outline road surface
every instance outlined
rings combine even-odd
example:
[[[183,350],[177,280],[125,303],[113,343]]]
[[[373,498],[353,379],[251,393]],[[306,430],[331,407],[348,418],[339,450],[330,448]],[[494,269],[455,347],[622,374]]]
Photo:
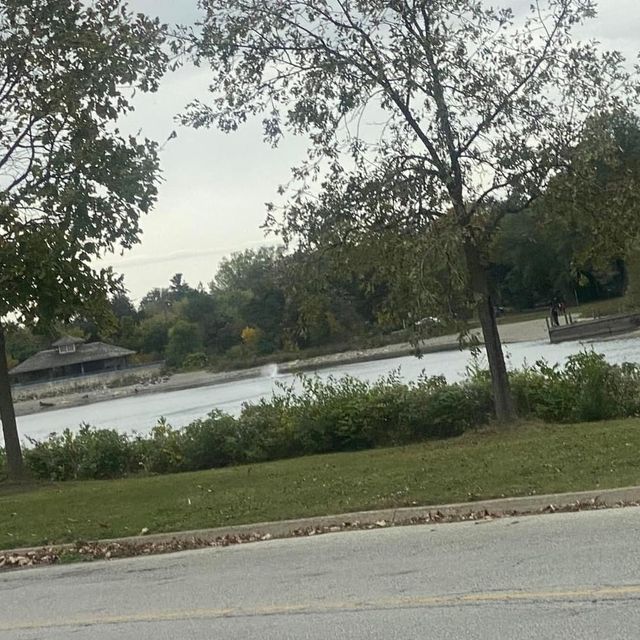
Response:
[[[527,640],[579,638],[583,640],[627,640],[638,637],[640,626],[640,507],[617,510],[499,520],[487,522],[398,528],[336,534],[161,556],[7,573],[0,576],[0,639],[5,640],[66,640],[70,639],[167,640],[253,639],[262,640],[348,638],[352,639]]]

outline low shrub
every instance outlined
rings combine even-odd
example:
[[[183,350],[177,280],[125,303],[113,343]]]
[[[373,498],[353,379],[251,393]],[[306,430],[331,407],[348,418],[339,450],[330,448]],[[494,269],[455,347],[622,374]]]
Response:
[[[60,434],[51,434],[46,440],[38,441],[30,439],[31,447],[24,451],[25,465],[36,478],[51,480],[90,479],[105,479],[121,477],[138,470],[130,437],[111,429],[95,429],[85,424],[76,432],[67,429]]]
[[[613,365],[607,362],[603,356],[594,352],[587,351],[568,357],[565,367],[551,366],[541,360],[532,367],[513,373],[511,379],[516,402],[521,415],[539,418],[543,420],[564,423],[594,421],[635,416],[640,413],[640,368],[633,364]]]
[[[35,478],[58,480],[117,477],[141,471],[160,474],[190,471],[314,454],[399,445],[435,438],[451,438],[487,423],[492,417],[491,385],[487,372],[473,367],[464,382],[449,385],[443,377],[423,378],[414,383],[404,384],[396,373],[373,384],[348,377],[337,379],[301,378],[301,385],[281,386],[271,399],[244,406],[238,418],[215,411],[181,429],[174,429],[162,418],[147,436],[121,434],[110,429],[96,430],[84,424],[76,434],[68,430],[40,442],[33,441],[25,453],[26,464]],[[555,422],[581,422],[640,415],[640,368],[634,365],[611,365],[599,354],[584,352],[569,358],[564,368],[540,362],[513,373],[510,379],[520,415]]]
[[[273,396],[270,400],[262,400],[254,405],[245,405],[238,423],[238,427],[246,460],[253,462],[260,462],[282,458],[287,458],[304,455],[305,450],[288,405],[289,399],[288,395]]]
[[[206,354],[202,352],[188,354],[182,363],[181,368],[184,370],[201,370],[206,368],[209,364],[209,360]]]
[[[325,383],[316,378],[302,378],[303,392],[291,398],[285,409],[292,421],[292,425],[305,453],[319,453],[354,450],[372,447],[376,445],[376,432],[379,428],[379,417],[375,409],[377,389],[372,389],[365,383],[348,376],[339,380],[330,378]]]
[[[210,413],[206,419],[194,421],[179,432],[179,441],[183,459],[183,470],[192,471],[229,466],[233,464],[238,464],[245,461],[236,419],[218,410]]]
[[[427,438],[443,438],[457,436],[468,430],[485,424],[491,419],[493,410],[491,393],[489,384],[481,380],[475,380],[460,384],[453,384],[449,385],[442,381],[436,385],[431,380],[428,384],[420,383],[418,388],[425,387],[426,398],[416,408],[412,407],[413,419],[420,429],[416,434],[420,439]],[[412,405],[410,396],[407,400],[407,408]]]
[[[148,436],[136,436],[132,443],[133,455],[140,469],[149,473],[160,474],[176,473],[184,469],[184,454],[182,449],[181,434],[179,429],[173,429],[163,417],[153,428]]]
[[[370,384],[350,377],[322,381],[316,378],[302,378],[302,391],[295,393],[293,387],[283,388],[272,398],[244,408],[239,421],[251,435],[244,440],[255,444],[254,455],[261,459],[308,454],[355,450],[383,446],[399,445],[430,438],[444,438],[459,435],[467,429],[487,423],[491,413],[491,399],[487,386],[473,382],[449,385],[442,379],[424,379],[414,384],[403,384],[396,373],[374,384]]]

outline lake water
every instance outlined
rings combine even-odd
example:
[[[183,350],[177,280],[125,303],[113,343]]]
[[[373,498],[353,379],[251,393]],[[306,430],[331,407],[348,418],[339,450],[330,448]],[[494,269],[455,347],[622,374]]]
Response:
[[[183,426],[216,408],[234,414],[239,412],[243,403],[251,403],[272,395],[278,384],[297,384],[293,376],[278,375],[274,372],[259,378],[200,388],[128,397],[84,406],[46,412],[18,417],[18,424],[21,435],[40,439],[52,432],[58,432],[65,428],[76,428],[84,422],[97,427],[111,427],[122,431],[143,433],[151,429],[162,415],[174,427]],[[364,380],[373,381],[394,371],[399,371],[402,378],[407,381],[416,380],[423,371],[428,375],[443,375],[451,382],[461,379],[472,359],[469,351],[450,351],[428,354],[420,359],[411,356],[342,366],[319,371],[317,375],[323,379],[348,375]],[[633,362],[640,363],[640,338],[627,338],[585,343],[568,343],[552,345],[545,341],[509,344],[505,348],[510,368],[516,368],[543,358],[550,363],[563,363],[569,355],[591,348],[605,355],[611,363]]]

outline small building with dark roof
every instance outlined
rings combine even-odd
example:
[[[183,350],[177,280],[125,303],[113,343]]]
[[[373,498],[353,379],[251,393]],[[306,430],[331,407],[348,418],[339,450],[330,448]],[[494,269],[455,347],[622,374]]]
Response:
[[[70,336],[64,336],[52,344],[52,348],[41,351],[11,369],[9,373],[14,383],[22,384],[27,383],[44,382],[64,378],[121,370],[129,367],[129,359],[135,352],[124,348],[100,342],[85,343],[82,339]]]

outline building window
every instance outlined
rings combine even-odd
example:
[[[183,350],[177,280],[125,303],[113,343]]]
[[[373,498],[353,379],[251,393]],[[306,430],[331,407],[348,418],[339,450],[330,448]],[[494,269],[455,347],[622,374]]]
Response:
[[[61,345],[59,348],[59,354],[74,353],[76,350],[76,345],[74,344],[70,344],[66,345]]]

